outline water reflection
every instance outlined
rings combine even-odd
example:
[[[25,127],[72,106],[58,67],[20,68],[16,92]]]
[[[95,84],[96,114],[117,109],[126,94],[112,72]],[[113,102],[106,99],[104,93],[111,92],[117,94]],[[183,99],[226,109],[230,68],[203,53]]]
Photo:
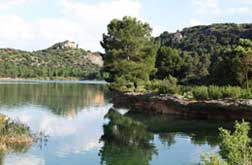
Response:
[[[109,123],[105,124],[102,129],[104,133],[101,138],[104,144],[100,151],[101,160],[101,164],[112,165],[120,164],[121,165],[128,164],[132,165],[137,164],[149,165],[150,164],[158,164],[158,159],[163,161],[167,160],[168,155],[161,157],[163,150],[170,150],[170,155],[176,154],[176,156],[166,163],[171,163],[173,160],[176,164],[191,163],[188,161],[192,160],[195,164],[196,162],[193,157],[197,157],[198,162],[201,151],[205,151],[210,150],[217,151],[219,142],[218,135],[218,127],[231,128],[232,123],[227,123],[215,121],[205,121],[187,120],[166,116],[129,112],[123,115],[118,111],[111,108],[105,118],[109,119]],[[182,150],[194,153],[191,157],[180,160],[179,155],[177,155]],[[188,141],[183,146],[177,147],[184,140]],[[162,147],[158,146],[159,141]],[[188,153],[183,153],[186,155],[191,155]],[[156,139],[154,135],[158,135]],[[211,148],[204,148],[207,146]]]
[[[206,121],[186,120],[179,118],[150,114],[136,113],[129,111],[124,112],[120,110],[112,108],[113,104],[109,102],[111,95],[105,85],[51,83],[29,84],[0,84],[0,113],[3,113],[30,126],[32,132],[41,134],[42,138],[30,148],[17,153],[5,154],[0,154],[0,164],[46,164],[48,165],[59,164],[63,165],[68,164],[79,164],[130,165],[141,164],[145,165],[168,164],[179,164],[198,163],[201,152],[218,151],[218,128],[221,127],[229,128],[233,124],[213,121]]]
[[[109,123],[104,125],[103,129],[104,133],[101,139],[104,143],[103,147],[100,151],[101,160],[101,164],[112,165],[116,165],[121,164],[119,165],[133,164],[131,165],[137,164],[148,165],[151,159],[153,154],[157,154],[156,148],[152,142],[154,137],[153,133],[149,132],[145,126],[145,125],[132,119],[128,117],[123,116],[119,113],[112,109],[111,108],[106,116],[109,120]]]
[[[160,139],[163,141],[166,139],[168,139],[170,145],[177,143],[173,140],[176,135],[177,135],[190,137],[190,141],[194,144],[202,145],[205,144],[209,145],[213,147],[218,145],[219,141],[218,136],[218,132],[219,134],[218,128],[222,127],[227,129],[231,129],[233,125],[233,122],[229,122],[210,120],[189,120],[174,116],[166,116],[155,114],[147,114],[143,115],[142,113],[128,112],[126,116],[131,118],[142,123],[147,126],[148,130],[154,133],[159,135]]]
[[[109,97],[104,95],[108,94],[107,89],[105,85],[93,84],[85,84],[53,83],[36,83],[20,84],[17,83],[13,84],[0,84],[0,101],[1,107],[7,106],[7,108],[20,107],[20,106],[29,104],[32,105],[38,105],[45,108],[50,110],[57,115],[74,117],[77,113],[85,107],[90,106],[98,106],[103,105],[107,102]]]

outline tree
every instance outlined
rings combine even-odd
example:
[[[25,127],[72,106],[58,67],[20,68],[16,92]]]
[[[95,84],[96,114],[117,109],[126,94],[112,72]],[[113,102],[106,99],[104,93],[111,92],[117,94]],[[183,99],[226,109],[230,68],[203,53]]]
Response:
[[[160,79],[163,79],[169,75],[176,76],[178,71],[181,69],[183,62],[183,61],[180,55],[178,50],[174,49],[170,48],[172,47],[162,46],[159,50],[157,54],[156,67],[158,69],[157,73],[157,77]]]
[[[136,88],[139,81],[148,81],[151,74],[154,74],[156,70],[155,67],[155,59],[158,46],[151,35],[152,30],[148,23],[143,23],[135,18],[129,17],[125,17],[121,20],[115,19],[111,21],[107,28],[108,31],[107,34],[103,34],[103,41],[100,43],[105,50],[104,61],[104,75],[108,75],[104,79],[109,82],[115,82],[117,78],[124,79],[128,83],[133,83]]]
[[[240,39],[240,45],[235,48],[235,53],[238,54],[238,55],[240,59],[240,66],[243,76],[244,81],[245,79],[247,90],[249,87],[249,72],[251,72],[252,68],[252,41],[247,39]]]

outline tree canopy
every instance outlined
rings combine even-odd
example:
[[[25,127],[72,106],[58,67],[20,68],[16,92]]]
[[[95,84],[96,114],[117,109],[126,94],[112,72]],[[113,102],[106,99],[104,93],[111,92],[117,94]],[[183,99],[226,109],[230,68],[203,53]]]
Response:
[[[141,22],[135,18],[129,17],[125,17],[121,20],[115,19],[111,21],[107,28],[107,34],[103,34],[103,41],[100,43],[105,50],[104,60],[104,71],[105,79],[110,82],[123,81],[133,84],[136,86],[139,82],[144,81],[148,81],[151,74],[154,74],[156,70],[155,65],[157,46],[154,39],[151,35],[152,30],[149,24]]]

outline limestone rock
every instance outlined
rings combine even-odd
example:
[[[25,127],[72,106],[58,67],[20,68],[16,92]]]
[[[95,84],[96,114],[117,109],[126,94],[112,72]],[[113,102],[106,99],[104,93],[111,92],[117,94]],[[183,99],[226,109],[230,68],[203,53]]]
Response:
[[[73,41],[65,40],[67,41],[65,41],[58,43],[55,44],[51,47],[49,48],[54,49],[74,49],[78,48],[78,44]]]

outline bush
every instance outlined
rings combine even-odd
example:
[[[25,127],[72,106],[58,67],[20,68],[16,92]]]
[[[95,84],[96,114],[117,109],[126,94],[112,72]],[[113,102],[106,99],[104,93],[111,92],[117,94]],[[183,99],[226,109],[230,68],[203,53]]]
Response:
[[[171,76],[170,76],[166,78],[162,81],[161,82],[159,88],[159,93],[164,94],[174,94],[179,93],[179,87],[177,85],[177,79]]]
[[[209,98],[208,93],[208,88],[205,86],[201,86],[197,87],[194,87],[192,92],[195,99],[200,100],[207,100]]]
[[[159,90],[160,85],[162,81],[160,80],[153,80],[147,83],[146,84],[145,88],[147,88],[145,89],[153,92],[158,92]]]
[[[209,86],[208,89],[208,94],[210,99],[216,99],[214,100],[219,99],[223,98],[223,94],[220,87],[214,86]]]
[[[249,123],[243,121],[242,123],[236,123],[235,126],[235,131],[233,132],[230,131],[222,128],[218,129],[220,130],[220,137],[221,141],[220,148],[220,155],[210,155],[210,157],[203,156],[202,159],[202,164],[207,165],[251,165],[252,163],[252,152],[251,139],[249,135],[250,127]]]
[[[251,88],[249,89],[242,89],[241,94],[241,98],[244,99],[252,99],[252,89]]]
[[[227,87],[223,87],[222,91],[223,95],[223,98],[228,98],[237,99],[241,97],[241,89],[240,87],[236,87],[226,86]]]

